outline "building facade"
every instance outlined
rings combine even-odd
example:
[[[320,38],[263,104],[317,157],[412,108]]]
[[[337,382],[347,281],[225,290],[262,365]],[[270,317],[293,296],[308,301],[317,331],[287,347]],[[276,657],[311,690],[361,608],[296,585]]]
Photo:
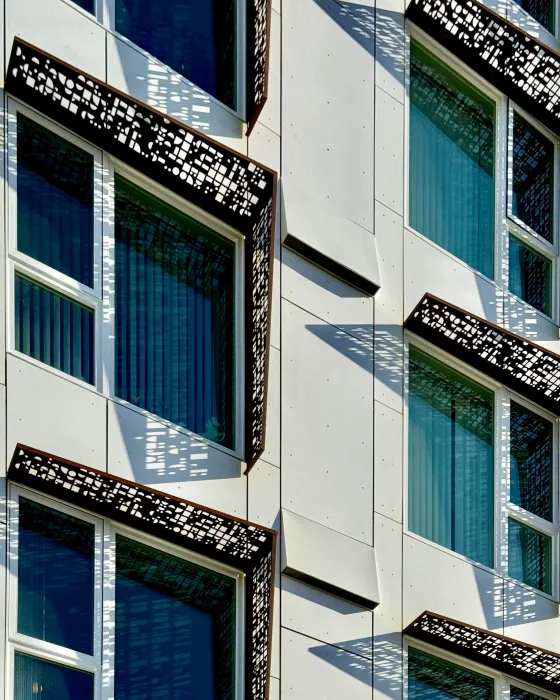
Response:
[[[12,700],[367,700],[420,700],[453,696],[468,700],[550,700],[560,694],[559,545],[560,285],[560,8],[555,0],[263,0],[2,0],[0,50],[2,162],[0,307],[0,699]]]

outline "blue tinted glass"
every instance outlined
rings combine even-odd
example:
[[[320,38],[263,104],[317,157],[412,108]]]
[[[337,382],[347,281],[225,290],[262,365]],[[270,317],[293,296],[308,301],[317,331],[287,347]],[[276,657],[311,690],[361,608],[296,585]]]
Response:
[[[116,30],[162,62],[229,106],[235,109],[236,13],[236,0],[157,0],[115,0]]]
[[[551,33],[554,33],[554,0],[515,0],[526,12],[534,18]]]
[[[408,697],[412,700],[451,700],[451,698],[461,698],[461,700],[493,700],[493,680],[487,677],[452,663],[445,661],[409,646],[408,655]]]
[[[87,654],[92,654],[94,598],[94,525],[21,497],[19,503],[18,605],[18,632],[30,636]]]
[[[94,684],[93,675],[16,652],[15,657],[14,680],[14,700],[93,700]]]
[[[552,581],[551,560],[551,538],[510,518],[508,522],[508,572],[509,576],[543,592],[551,594]]]
[[[93,14],[95,14],[95,0],[73,0],[76,4],[85,10]]]
[[[413,41],[411,45],[410,99],[409,221],[412,227],[491,279],[494,275],[494,120],[495,106],[490,100]]]
[[[513,685],[510,685],[510,700],[543,700],[542,696],[536,694],[526,690],[517,687]]]
[[[551,312],[551,287],[552,263],[526,246],[514,236],[510,235],[509,240],[509,276],[508,287],[511,292],[538,310],[550,316]]]
[[[186,428],[229,447],[233,447],[235,418],[234,365],[235,358],[234,273],[235,244],[120,178],[116,178],[115,272],[116,280],[116,392],[119,397]]]
[[[90,384],[94,384],[94,312],[89,309],[26,278],[15,274],[15,346],[16,350],[80,379]]]
[[[235,680],[235,583],[232,579],[121,537],[117,537],[116,616],[115,645],[115,700],[228,700],[233,697]]]
[[[90,287],[93,287],[93,157],[55,134],[22,115],[18,113],[17,124],[17,239],[18,250]]]

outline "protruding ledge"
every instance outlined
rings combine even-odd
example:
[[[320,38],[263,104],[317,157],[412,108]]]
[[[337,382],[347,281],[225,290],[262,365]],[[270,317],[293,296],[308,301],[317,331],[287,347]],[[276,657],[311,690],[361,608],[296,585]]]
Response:
[[[341,215],[326,205],[318,203],[290,183],[282,183],[283,244],[308,260],[369,296],[374,296],[381,285],[375,238],[373,234]]]
[[[430,612],[426,610],[403,631],[406,635],[459,655],[505,674],[512,676],[557,695],[560,694],[560,655],[493,632],[489,631]]]
[[[284,574],[368,609],[374,609],[379,603],[379,595],[374,548],[292,512],[282,509],[283,538],[282,543],[282,570]]]

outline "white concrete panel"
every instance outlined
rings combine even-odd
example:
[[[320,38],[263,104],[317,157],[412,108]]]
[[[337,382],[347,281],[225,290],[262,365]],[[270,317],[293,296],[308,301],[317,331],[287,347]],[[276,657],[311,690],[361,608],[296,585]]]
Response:
[[[117,88],[221,142],[229,147],[247,155],[247,140],[244,135],[244,126],[240,119],[206,92],[137,48],[112,34],[107,33],[107,82]]]
[[[412,537],[404,534],[403,559],[403,575],[405,584],[403,588],[403,628],[411,623],[418,615],[427,610],[487,629],[502,633],[504,609],[503,598],[503,579],[448,552]]]
[[[6,481],[7,463],[6,426],[6,418],[7,414],[6,407],[6,387],[0,384],[0,522],[6,522],[6,489],[7,485]],[[12,458],[10,453],[9,458]],[[0,601],[2,600],[0,596]]]
[[[374,407],[374,511],[402,523],[403,485],[403,415],[376,401]]]
[[[250,158],[260,163],[277,172],[280,170],[280,137],[274,132],[259,121],[255,126],[248,138],[248,154]]]
[[[269,55],[268,86],[267,100],[263,108],[259,117],[259,123],[267,127],[278,135],[280,134],[281,124],[281,16],[273,9],[271,16],[270,41]]]
[[[399,215],[403,215],[404,189],[404,108],[402,102],[396,99],[381,89],[376,88],[375,93],[375,199],[380,202]]]
[[[214,509],[245,518],[247,517],[247,478],[242,475],[242,464],[239,460],[185,432],[181,432],[125,406],[109,401],[108,414],[108,472]]]
[[[375,373],[375,399],[397,411],[402,412],[403,389],[403,286],[404,236],[403,219],[381,203],[376,201],[375,212],[375,234],[381,281],[381,287],[375,297],[375,349],[374,353]]]
[[[341,329],[367,346],[372,346],[373,340],[374,299],[364,294],[288,249],[284,248],[282,255],[282,293],[285,298],[316,316]]]
[[[281,366],[280,359],[280,351],[274,347],[270,347],[269,365],[266,422],[266,429],[264,451],[262,457],[263,460],[276,466],[280,466],[280,370]]]
[[[376,11],[376,44],[375,55],[376,59],[375,74],[375,80],[376,86],[399,102],[404,104],[405,48],[404,11],[396,7],[397,3],[390,7],[379,7],[379,2]]]
[[[282,626],[351,652],[371,658],[372,612],[301,582],[282,575],[282,591],[281,596]]]
[[[450,303],[493,322],[501,322],[503,314],[503,293],[486,279],[421,236],[405,228],[404,271],[404,318],[409,315],[427,291]]]
[[[372,676],[371,661],[367,658],[349,653],[339,648],[325,644],[287,629],[282,628],[282,700],[345,700],[351,698],[355,700],[371,700],[372,692]]]
[[[269,692],[268,696],[269,700],[280,700],[280,682],[279,678],[271,676],[269,680],[270,685],[269,688]]]
[[[21,38],[105,82],[106,76],[105,45],[105,29],[91,16],[64,2],[52,0],[48,2],[41,0],[5,0],[6,26],[6,43],[5,48],[6,64],[10,57],[14,35]]]
[[[274,248],[273,286],[272,290],[271,311],[270,324],[271,322],[270,341],[270,345],[280,350],[281,344],[281,305],[282,283],[281,275],[282,259],[282,245],[281,240],[282,236],[281,225],[281,216],[280,207],[277,205],[276,214]]]
[[[505,590],[505,601],[504,634],[524,642],[558,653],[560,652],[560,641],[558,616],[559,612],[558,603],[542,595],[526,586],[516,584],[506,580],[504,584]]]
[[[375,700],[380,700],[385,697],[399,700],[402,696],[402,592],[402,526],[394,521],[376,513],[374,519],[374,536],[380,593],[380,604],[374,612],[374,628],[373,651],[374,675],[373,679]]]
[[[372,348],[365,347],[351,336],[284,300],[282,307],[283,341],[282,364],[282,505],[290,510],[368,544],[372,543],[373,480],[373,365]]]
[[[558,326],[531,306],[510,293],[504,293],[504,301],[503,324],[505,328],[535,343],[542,345],[553,352],[560,353],[560,338]]]
[[[328,203],[340,214],[371,230],[373,226],[373,133],[374,95],[373,26],[367,26],[334,0],[283,0],[282,71],[283,179],[292,181],[305,192],[314,195],[322,205]]]
[[[6,380],[5,374],[6,328],[6,293],[0,296],[0,384],[5,384]],[[0,88],[0,182],[5,185],[4,175],[5,171],[5,133],[4,129],[5,119],[5,111],[6,103],[4,90]],[[0,260],[2,263],[0,266],[0,289],[4,290],[6,282],[5,278],[6,272],[6,263],[5,265],[6,252],[5,248],[7,236],[2,235],[0,238]],[[0,221],[5,221],[5,203],[8,197],[0,197]],[[0,75],[0,82],[3,82],[4,72],[2,67],[2,72]],[[3,23],[3,16],[0,20],[0,30]],[[3,62],[3,54],[0,54],[0,63]],[[0,3],[0,12],[2,8]]]
[[[5,632],[7,628],[6,621],[6,610],[7,606],[6,602],[7,588],[7,528],[4,523],[0,523],[0,631],[0,700],[4,698],[5,684],[5,660],[6,656],[5,647]]]
[[[99,470],[106,470],[106,399],[97,393],[24,360],[8,354],[7,359],[7,454],[10,460],[17,442]]]

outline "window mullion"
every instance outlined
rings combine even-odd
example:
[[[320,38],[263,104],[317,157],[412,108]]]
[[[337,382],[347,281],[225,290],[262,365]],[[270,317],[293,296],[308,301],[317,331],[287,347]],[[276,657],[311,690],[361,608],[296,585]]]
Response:
[[[496,394],[497,414],[496,418],[497,430],[497,452],[496,459],[497,481],[496,518],[497,563],[496,568],[499,573],[507,573],[508,563],[507,543],[508,539],[508,508],[510,488],[510,420],[511,402],[509,393],[501,389]]]
[[[115,649],[115,589],[116,567],[116,541],[114,529],[109,521],[104,521],[103,528],[102,594],[102,672],[101,695],[98,695],[99,700],[109,700],[114,698],[114,671]]]
[[[99,383],[103,393],[109,396],[114,396],[115,390],[115,280],[115,203],[114,169],[108,156],[104,153],[103,164],[103,242],[102,249],[103,309],[100,334],[101,345],[100,356],[101,369]]]

